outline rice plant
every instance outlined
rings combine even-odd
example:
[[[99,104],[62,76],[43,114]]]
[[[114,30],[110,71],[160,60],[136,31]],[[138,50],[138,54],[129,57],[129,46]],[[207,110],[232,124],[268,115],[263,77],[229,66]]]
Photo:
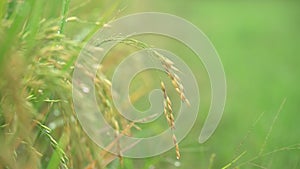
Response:
[[[0,71],[1,75],[0,86],[0,137],[1,143],[0,168],[45,168],[49,169],[60,168],[103,168],[117,157],[122,165],[122,154],[114,155],[102,150],[85,134],[78,121],[72,105],[72,89],[71,78],[77,56],[90,35],[103,26],[105,18],[93,22],[80,19],[76,16],[70,16],[70,11],[80,9],[84,4],[72,6],[69,0],[48,2],[31,0],[20,1],[16,0],[1,1],[1,13],[0,42],[1,46],[0,55]],[[118,133],[129,135],[132,127],[139,128],[135,124],[120,118],[112,103],[110,91],[111,81],[99,70],[95,79],[99,106],[108,122],[116,129],[116,141],[111,145],[118,144]],[[72,30],[66,26],[70,23],[93,25],[88,32],[79,39],[75,39],[69,35]],[[169,75],[183,101],[187,101],[177,77],[169,71]],[[176,68],[170,63],[172,62],[155,52],[167,70]],[[116,2],[103,16],[114,17],[109,15],[120,2]],[[174,134],[173,140],[176,147],[177,158],[180,157],[178,145]],[[167,120],[174,123],[173,115],[169,114]],[[44,11],[44,5],[52,7],[49,11]]]

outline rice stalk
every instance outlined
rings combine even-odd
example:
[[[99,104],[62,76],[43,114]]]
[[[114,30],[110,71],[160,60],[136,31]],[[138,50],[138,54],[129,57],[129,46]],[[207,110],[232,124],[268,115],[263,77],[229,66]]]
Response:
[[[170,100],[165,87],[164,83],[161,80],[161,89],[163,93],[164,101],[164,114],[167,120],[168,124],[172,131],[172,139],[175,146],[176,158],[179,159],[180,159],[180,152],[179,147],[176,136],[174,130],[175,132],[175,121],[173,113],[171,100]]]
[[[175,72],[177,71],[178,73],[179,69],[175,67],[173,62],[156,51],[153,51],[154,54],[159,57],[159,59],[161,63],[164,68],[166,73],[171,80],[173,86],[180,97],[181,101],[187,103],[185,104],[190,105],[190,103],[188,99],[186,97],[184,92],[184,88],[182,84],[181,80],[177,74]]]
[[[188,99],[186,98],[184,90],[184,87],[179,76],[175,73],[181,71],[175,66],[174,62],[164,56],[147,44],[141,41],[135,39],[129,38],[115,37],[113,38],[109,38],[97,43],[96,46],[96,47],[100,47],[102,44],[114,41],[138,48],[139,49],[146,49],[150,50],[150,54],[151,54],[157,57],[161,63],[167,75],[171,80],[172,84],[179,96],[182,102],[184,102],[188,105],[190,105],[190,103]]]

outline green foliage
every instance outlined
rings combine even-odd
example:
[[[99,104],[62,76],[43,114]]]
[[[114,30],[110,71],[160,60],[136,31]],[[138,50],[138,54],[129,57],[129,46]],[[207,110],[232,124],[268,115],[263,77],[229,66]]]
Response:
[[[1,47],[0,52],[0,70],[1,74],[0,81],[0,123],[1,128],[0,137],[1,142],[0,145],[1,150],[0,157],[0,168],[45,168],[49,169],[58,168],[84,168],[92,165],[98,168],[102,168],[100,150],[85,134],[79,125],[72,107],[71,91],[71,77],[75,61],[84,41],[76,41],[62,33],[69,32],[65,26],[69,16],[69,9],[76,9],[71,5],[69,0],[64,0],[61,5],[58,1],[42,1],[28,0],[24,1],[12,0],[10,1],[1,1],[0,5],[1,11],[0,43]],[[56,10],[44,10],[47,5],[54,7],[61,8],[61,13],[57,15]],[[89,19],[95,19],[94,15]],[[100,26],[93,23],[96,27]]]

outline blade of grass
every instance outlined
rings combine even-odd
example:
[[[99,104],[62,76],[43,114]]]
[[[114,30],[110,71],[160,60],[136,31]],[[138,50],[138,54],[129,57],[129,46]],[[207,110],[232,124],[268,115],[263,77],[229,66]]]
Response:
[[[77,58],[78,57],[74,56],[70,59],[69,59],[62,69],[62,72],[67,72],[71,67],[72,66],[74,65]]]
[[[6,19],[8,19],[12,16],[15,11],[17,4],[17,0],[13,0],[9,1],[5,1],[7,2],[7,12]]]
[[[209,160],[209,164],[208,169],[212,169],[213,167],[214,162],[216,155],[217,154],[213,153],[210,158]]]
[[[70,0],[63,0],[62,14],[61,19],[59,32],[57,33],[61,34],[63,33],[64,25],[65,25],[68,11],[69,10]]]
[[[5,18],[4,17],[5,14],[7,1],[5,0],[1,1],[0,2],[0,18],[1,20]]]
[[[253,131],[254,128],[263,116],[264,114],[264,112],[262,112],[259,116],[254,122],[251,127],[247,132],[247,133],[239,144],[236,149],[236,154],[238,154],[242,146],[244,145],[252,131]]]
[[[264,157],[277,153],[284,151],[293,150],[300,150],[300,144],[295,144],[293,145],[287,146],[279,148],[269,152],[261,154],[260,156],[256,156],[246,161],[235,166],[237,168],[246,164],[248,164],[262,157]]]
[[[67,159],[64,150],[67,145],[68,145],[70,138],[70,129],[67,127],[65,131],[63,133],[58,143],[51,137],[48,138],[52,140],[51,141],[54,147],[55,148],[53,153],[48,164],[46,169],[50,169],[59,168],[60,164],[62,164],[64,168],[68,168],[67,165]]]
[[[14,46],[14,43],[17,42],[16,40],[18,36],[18,34],[22,29],[23,26],[26,21],[26,19],[29,15],[31,9],[30,8],[29,2],[25,1],[17,7],[14,8],[18,8],[12,12],[11,16],[13,19],[11,20],[13,20],[11,24],[7,29],[4,35],[5,36],[1,38],[0,42],[1,46],[0,51],[0,67],[4,67],[2,65],[4,62],[6,56],[7,58],[7,54],[12,48],[10,47]]]
[[[83,7],[89,3],[90,3],[91,0],[87,0],[81,3],[82,4],[77,5],[69,10],[70,14],[71,13],[77,10],[78,9],[82,8]]]
[[[32,8],[30,11],[30,15],[28,19],[27,25],[25,30],[29,32],[28,36],[26,36],[26,41],[27,49],[30,49],[26,51],[28,52],[27,53],[30,57],[31,50],[34,46],[36,41],[36,36],[38,32],[40,26],[39,22],[40,23],[42,15],[43,9],[44,1],[40,0],[38,1],[28,1],[31,3],[29,4]],[[26,53],[25,56],[27,56]]]
[[[226,169],[230,167],[231,166],[243,156],[246,154],[246,151],[243,152],[229,163],[223,167],[222,168],[222,169]]]
[[[93,27],[82,41],[85,42],[89,40],[99,28],[103,27],[104,22],[108,20],[112,20],[108,18],[111,16],[113,16],[113,14],[118,8],[121,3],[121,1],[115,1],[111,6],[110,8],[105,11],[101,18],[97,21],[98,25],[96,25]]]
[[[267,141],[268,141],[274,126],[276,121],[277,121],[279,115],[282,110],[284,105],[286,101],[286,97],[282,102],[276,114],[273,119],[272,123],[266,136],[263,144],[260,150],[259,155],[259,156],[262,155],[263,152],[267,143]]]

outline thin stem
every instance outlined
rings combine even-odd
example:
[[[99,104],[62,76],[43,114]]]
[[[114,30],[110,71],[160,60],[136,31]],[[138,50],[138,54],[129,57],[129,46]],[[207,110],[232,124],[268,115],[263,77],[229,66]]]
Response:
[[[243,156],[246,154],[246,151],[245,151],[238,156],[231,162],[230,163],[223,167],[222,168],[222,169],[226,169],[233,165],[235,163]]]
[[[284,105],[286,101],[286,97],[281,104],[273,120],[268,132],[266,136],[263,144],[260,150],[259,155],[263,155],[262,154],[266,146],[267,142],[268,141],[274,126],[276,121],[277,121],[279,115],[282,110]]]
[[[256,156],[246,161],[235,166],[235,167],[239,167],[244,165],[247,164],[248,164],[258,159],[259,158],[268,156],[273,154],[276,153],[284,151],[293,150],[299,150],[300,148],[300,144],[293,144],[295,145],[291,145],[286,147],[282,147],[266,153],[264,153],[258,156]]]
[[[58,33],[61,34],[63,33],[64,26],[66,22],[66,19],[69,8],[70,0],[64,0],[63,3],[62,14],[62,18],[60,24],[60,28]]]

